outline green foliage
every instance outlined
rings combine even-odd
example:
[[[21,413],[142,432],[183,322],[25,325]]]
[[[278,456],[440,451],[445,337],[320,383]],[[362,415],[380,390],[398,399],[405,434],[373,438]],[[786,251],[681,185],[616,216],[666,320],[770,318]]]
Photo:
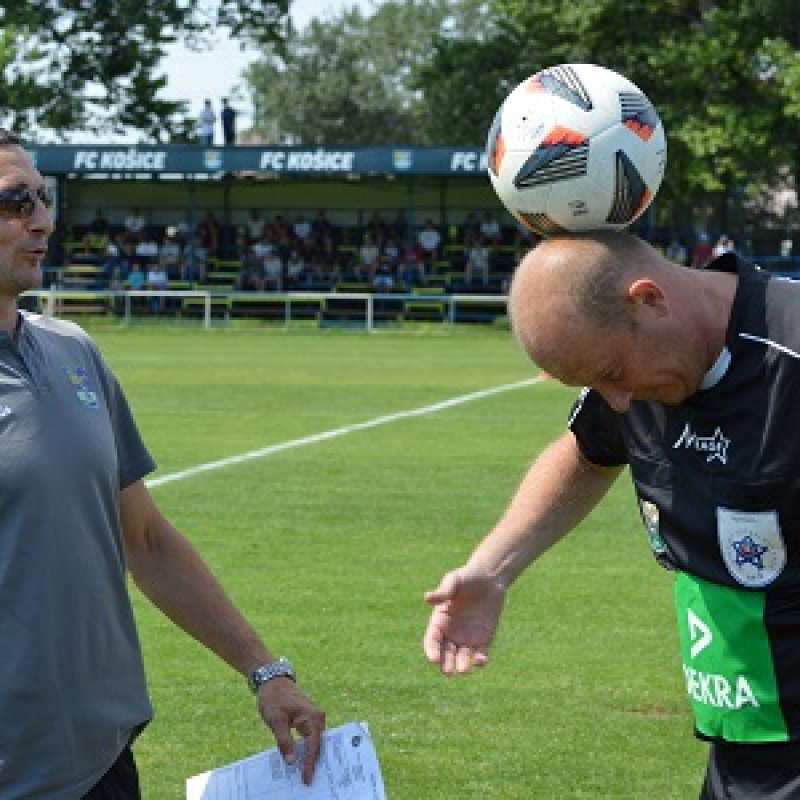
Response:
[[[591,798],[680,800],[697,795],[706,747],[693,739],[676,639],[669,575],[653,564],[628,480],[622,479],[593,515],[514,586],[490,664],[482,673],[446,680],[425,661],[420,644],[429,611],[421,596],[446,570],[460,563],[496,519],[533,455],[563,429],[575,392],[547,381],[196,475],[152,490],[160,506],[197,545],[236,601],[277,652],[287,654],[298,667],[300,684],[328,713],[329,726],[364,718],[375,737],[389,796],[396,800]],[[162,474],[529,378],[535,371],[507,332],[441,329],[432,335],[328,331],[315,333],[106,327],[96,338],[123,384]],[[176,630],[136,593],[134,598],[157,717],[135,745],[146,798],[182,800],[186,776],[272,746],[241,678]]]
[[[436,92],[435,82],[467,84],[473,75],[480,75],[479,84],[487,88],[482,104],[476,97],[469,98],[473,107],[496,108],[498,90],[544,67],[557,63],[589,61],[616,69],[639,85],[657,106],[669,136],[667,174],[658,199],[662,212],[676,221],[704,197],[730,195],[736,187],[744,195],[796,168],[800,89],[797,34],[800,13],[790,0],[737,0],[721,4],[705,0],[587,0],[496,0],[498,23],[497,50],[507,47],[516,57],[516,69],[509,70],[507,58],[495,57],[492,43],[478,43],[476,53],[468,54],[469,43],[440,41],[424,80],[426,90]],[[485,130],[475,122],[475,140]]]
[[[167,45],[179,40],[200,49],[221,29],[233,37],[262,44],[277,40],[284,34],[289,0],[209,0],[200,3],[166,2],[162,0],[99,0],[90,4],[81,0],[31,0],[1,5],[0,68],[3,75],[3,96],[4,124],[31,139],[76,132],[103,133],[133,130],[145,141],[184,140],[194,128],[194,120],[187,120],[185,103],[161,100],[157,94],[167,83],[159,68]]]
[[[724,216],[736,204],[754,219],[768,216],[769,191],[797,171],[800,155],[796,130],[800,117],[800,6],[790,0],[734,0],[724,3],[707,0],[453,0],[389,0],[365,17],[357,8],[315,23],[289,40],[284,52],[273,48],[249,73],[258,111],[257,129],[269,140],[316,144],[483,144],[494,113],[510,89],[533,72],[556,63],[590,61],[618,70],[639,85],[657,106],[668,133],[667,173],[656,209],[663,223],[684,230],[693,226],[696,211],[712,205]]]
[[[358,7],[346,8],[340,15],[322,20],[314,18],[307,28],[290,36],[284,48],[274,48],[249,69],[248,77],[254,92],[257,132],[268,141],[326,145],[441,144],[438,133],[425,127],[423,120],[430,116],[432,105],[417,89],[415,75],[426,66],[434,38],[439,34],[460,38],[480,27],[482,19],[479,0],[389,0],[378,5],[373,15],[364,15]]]

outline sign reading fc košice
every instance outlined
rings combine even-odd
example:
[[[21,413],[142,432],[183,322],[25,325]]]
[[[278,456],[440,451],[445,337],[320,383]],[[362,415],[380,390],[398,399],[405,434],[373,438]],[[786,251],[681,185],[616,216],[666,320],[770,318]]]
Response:
[[[386,175],[391,174],[464,176],[484,174],[486,169],[486,157],[483,148],[327,148],[237,146],[229,148],[211,148],[177,145],[160,147],[142,146],[29,146],[28,150],[42,174],[148,173],[153,174],[241,173]]]

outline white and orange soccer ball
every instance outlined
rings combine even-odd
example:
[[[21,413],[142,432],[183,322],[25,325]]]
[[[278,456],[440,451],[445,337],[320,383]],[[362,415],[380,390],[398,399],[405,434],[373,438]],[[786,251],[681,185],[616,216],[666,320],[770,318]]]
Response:
[[[663,125],[652,103],[636,85],[617,72],[593,64],[563,64],[542,70],[519,84],[503,102],[490,129],[487,147],[488,172],[494,189],[509,212],[530,229],[543,236],[594,229],[623,229],[635,221],[648,207],[662,183],[666,160],[666,143]]]

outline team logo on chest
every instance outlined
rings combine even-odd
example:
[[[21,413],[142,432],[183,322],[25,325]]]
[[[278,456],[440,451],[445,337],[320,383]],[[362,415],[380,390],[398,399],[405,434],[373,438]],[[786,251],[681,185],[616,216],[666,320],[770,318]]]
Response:
[[[86,370],[81,367],[73,368],[65,367],[64,370],[70,383],[73,387],[76,393],[78,400],[86,407],[94,410],[98,409],[100,405],[97,393],[92,387],[90,378]]]
[[[721,428],[717,427],[712,436],[700,436],[693,432],[689,423],[687,422],[680,436],[673,445],[674,450],[682,447],[706,454],[706,464],[718,459],[723,464],[727,463],[728,448],[731,440],[723,435]]]
[[[718,538],[722,557],[729,572],[741,585],[754,588],[766,586],[775,580],[785,567],[787,555],[776,511],[749,512],[728,509],[719,507],[717,511]]]

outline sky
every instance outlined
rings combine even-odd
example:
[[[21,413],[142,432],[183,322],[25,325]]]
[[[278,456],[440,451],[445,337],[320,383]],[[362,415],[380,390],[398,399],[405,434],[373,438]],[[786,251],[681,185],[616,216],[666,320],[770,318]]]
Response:
[[[181,46],[172,47],[164,65],[169,85],[162,94],[165,100],[189,100],[191,113],[199,115],[205,98],[211,99],[215,110],[219,113],[222,97],[235,97],[234,87],[244,85],[241,75],[248,64],[257,59],[258,53],[252,49],[242,51],[237,43],[221,40],[214,50],[195,53]],[[290,12],[296,28],[303,29],[314,17],[323,19],[357,5],[365,11],[372,11],[374,0],[291,0]],[[246,102],[231,102],[240,114],[240,128],[249,127],[251,110]]]

